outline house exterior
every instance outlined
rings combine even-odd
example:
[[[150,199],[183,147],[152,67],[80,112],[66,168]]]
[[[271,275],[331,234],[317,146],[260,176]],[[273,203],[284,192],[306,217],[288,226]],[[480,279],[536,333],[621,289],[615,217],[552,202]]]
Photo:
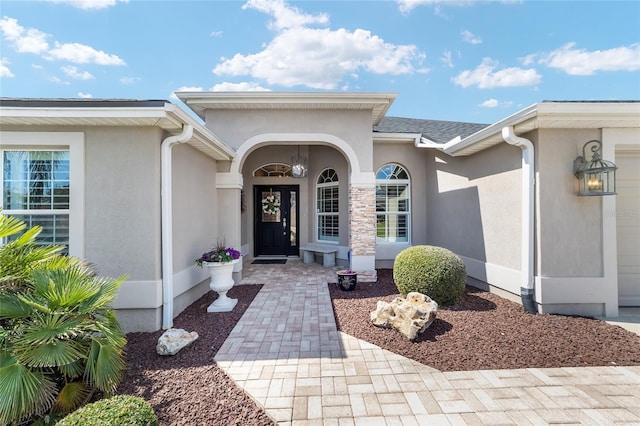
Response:
[[[464,259],[470,284],[502,294],[542,312],[616,317],[620,306],[640,306],[640,102],[540,102],[491,125],[386,117],[396,93],[256,92],[184,92],[177,95],[190,111],[166,101],[4,99],[0,101],[0,148],[4,211],[44,225],[51,242],[67,243],[69,253],[95,263],[103,276],[129,275],[114,306],[128,331],[147,331],[170,327],[175,316],[208,290],[208,275],[193,262],[219,239],[243,252],[244,261],[236,265],[235,278],[242,277],[242,264],[258,257],[297,257],[308,243],[335,248],[337,264],[357,270],[361,281],[376,281],[376,268],[392,268],[395,255],[410,245],[428,244],[446,247]],[[601,141],[603,158],[617,164],[617,196],[578,197],[573,165],[588,141]],[[35,165],[51,169],[47,192],[32,185],[29,170]],[[39,189],[38,199],[25,195]]]

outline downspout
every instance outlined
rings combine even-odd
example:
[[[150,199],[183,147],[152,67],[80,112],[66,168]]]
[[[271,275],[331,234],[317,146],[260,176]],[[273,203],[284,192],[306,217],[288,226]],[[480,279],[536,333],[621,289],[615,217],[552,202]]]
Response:
[[[172,227],[172,147],[177,144],[186,142],[191,139],[193,132],[193,126],[189,124],[184,124],[182,133],[178,135],[168,137],[164,139],[161,145],[161,199],[162,273],[163,313],[162,329],[170,329],[173,325],[173,308],[174,304],[173,287],[173,250]]]
[[[522,250],[521,267],[522,271],[521,288],[521,300],[526,313],[536,314],[538,310],[535,302],[534,295],[535,288],[534,283],[534,210],[534,186],[535,188],[534,146],[530,140],[516,136],[512,126],[507,126],[502,129],[502,136],[505,142],[518,147],[522,148]]]

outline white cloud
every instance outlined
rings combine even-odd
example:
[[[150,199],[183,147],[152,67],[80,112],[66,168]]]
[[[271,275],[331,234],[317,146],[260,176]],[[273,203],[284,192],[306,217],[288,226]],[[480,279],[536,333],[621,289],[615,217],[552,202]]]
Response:
[[[315,89],[336,89],[344,77],[362,70],[377,74],[408,74],[416,71],[414,62],[420,63],[425,55],[414,45],[395,45],[388,43],[366,30],[358,29],[352,32],[342,29],[335,30],[304,28],[296,28],[280,32],[260,53],[247,55],[237,54],[231,59],[222,58],[220,63],[212,71],[217,75],[248,76],[274,84],[286,86],[304,85]]]
[[[81,98],[88,99],[93,98],[93,95],[88,93],[78,92],[77,96]]]
[[[482,89],[501,87],[511,87],[535,85],[541,82],[541,76],[534,68],[524,69],[516,67],[497,69],[499,65],[497,61],[494,61],[489,58],[485,58],[481,64],[473,70],[465,70],[452,79],[454,83],[465,88],[474,85]]]
[[[635,71],[640,70],[640,43],[603,50],[588,51],[585,49],[575,49],[575,43],[569,43],[547,54],[542,55],[538,62],[553,68],[557,68],[571,75],[592,75],[601,71]]]
[[[27,29],[18,24],[18,20],[14,18],[4,17],[0,21],[0,29],[5,39],[13,43],[16,51],[20,53],[26,53],[41,54],[47,51],[49,46],[46,40],[48,36],[47,34],[39,30],[31,28]]]
[[[56,42],[55,47],[48,52],[46,56],[51,59],[66,60],[75,63],[83,64],[88,63],[92,63],[100,65],[126,65],[124,61],[116,55],[108,54],[102,51],[99,51],[89,46],[78,43],[69,43],[61,44]]]
[[[0,29],[4,38],[12,43],[16,51],[20,53],[31,53],[39,55],[48,60],[65,60],[70,62],[79,64],[90,63],[101,65],[126,65],[124,61],[116,55],[109,54],[86,45],[78,43],[64,43],[54,42],[54,46],[52,49],[46,39],[51,36],[41,31],[33,28],[26,29],[20,25],[16,19],[7,17],[3,17],[0,21]]]
[[[480,36],[475,35],[469,31],[468,30],[464,30],[461,32],[462,40],[465,42],[472,44],[481,44],[482,40]]]
[[[467,6],[472,4],[478,0],[397,0],[398,5],[399,9],[402,13],[408,13],[415,8],[422,5],[434,5],[438,7],[441,5],[454,6]]]
[[[134,84],[135,83],[141,79],[136,77],[132,77],[124,76],[126,77],[121,77],[119,80],[121,84],[128,85]]]
[[[53,3],[66,4],[77,8],[86,10],[93,9],[102,9],[114,6],[119,2],[126,3],[129,1],[127,0],[46,0]]]
[[[180,87],[174,91],[169,95],[169,98],[175,101],[179,101],[181,100],[177,97],[176,92],[202,92],[203,88],[202,87],[190,86],[184,86]]]
[[[63,80],[56,76],[52,76],[48,77],[48,79],[50,82],[61,85],[69,85],[71,84],[67,81]]]
[[[488,99],[483,102],[477,106],[479,106],[485,108],[493,108],[500,107],[507,108],[512,106],[513,102],[511,101],[505,101],[499,102],[497,99],[493,98],[492,99]]]
[[[257,10],[270,15],[273,19],[269,25],[278,32],[271,41],[263,45],[260,52],[253,54],[238,53],[231,58],[222,57],[213,70],[216,75],[241,76],[254,80],[287,87],[299,85],[317,89],[334,89],[345,85],[344,79],[357,79],[357,72],[364,71],[379,74],[405,74],[426,71],[418,68],[425,56],[415,45],[393,45],[363,29],[349,31],[345,29],[311,28],[310,24],[321,25],[328,24],[329,20],[325,14],[307,14],[287,4],[286,0],[250,0],[242,7]]]
[[[270,91],[270,89],[262,87],[258,83],[254,82],[247,82],[235,83],[225,82],[214,85],[210,90],[218,92],[225,91]]]
[[[61,67],[62,71],[68,76],[74,79],[85,80],[89,80],[95,78],[93,75],[86,71],[82,71],[77,68],[78,67],[72,66],[65,66]]]
[[[447,66],[453,69],[454,65],[452,58],[452,52],[450,51],[445,51],[442,56],[441,59],[442,62]]]
[[[5,58],[1,58],[3,59],[0,59],[0,78],[11,78],[15,76],[8,67],[7,65],[9,64],[9,60]]]
[[[212,37],[217,38],[222,36],[223,35],[223,31],[213,31],[209,34],[211,38]]]
[[[272,16],[273,20],[268,27],[275,30],[281,30],[289,28],[298,28],[310,24],[328,24],[329,20],[328,15],[324,14],[311,15],[302,12],[297,8],[289,5],[283,0],[249,0],[243,5],[243,9],[254,9]]]
[[[479,105],[479,106],[489,108],[494,108],[498,106],[499,104],[498,100],[493,98],[491,99],[486,100],[480,104]]]

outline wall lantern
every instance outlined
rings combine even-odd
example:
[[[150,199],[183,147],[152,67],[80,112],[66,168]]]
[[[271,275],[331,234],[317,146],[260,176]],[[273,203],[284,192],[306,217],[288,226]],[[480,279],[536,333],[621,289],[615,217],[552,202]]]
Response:
[[[292,164],[291,169],[291,173],[294,178],[303,178],[307,176],[307,158],[303,156],[300,156],[300,150],[298,145],[297,151],[297,155],[292,156],[291,163]]]
[[[617,167],[614,163],[601,159],[602,143],[597,140],[591,140],[583,145],[583,156],[577,157],[574,161],[574,173],[579,182],[578,196],[591,196],[616,195],[616,181],[615,176]],[[586,160],[586,150],[588,146],[592,154],[591,162]]]

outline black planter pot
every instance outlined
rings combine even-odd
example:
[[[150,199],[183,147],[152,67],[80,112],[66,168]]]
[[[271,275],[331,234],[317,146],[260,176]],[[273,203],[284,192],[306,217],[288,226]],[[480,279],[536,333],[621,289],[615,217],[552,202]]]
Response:
[[[351,291],[355,289],[357,282],[357,273],[343,273],[337,272],[338,280],[338,285],[342,291]]]

